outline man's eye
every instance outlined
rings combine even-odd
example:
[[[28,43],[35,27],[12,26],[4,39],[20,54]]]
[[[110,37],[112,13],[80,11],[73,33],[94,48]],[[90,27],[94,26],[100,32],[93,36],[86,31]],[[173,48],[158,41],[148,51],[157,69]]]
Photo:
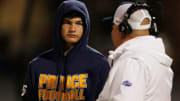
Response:
[[[76,21],[76,24],[81,25],[83,25],[83,22],[82,21],[78,21],[77,23]]]
[[[70,21],[66,21],[66,20],[62,23],[65,24],[71,24],[71,22]]]

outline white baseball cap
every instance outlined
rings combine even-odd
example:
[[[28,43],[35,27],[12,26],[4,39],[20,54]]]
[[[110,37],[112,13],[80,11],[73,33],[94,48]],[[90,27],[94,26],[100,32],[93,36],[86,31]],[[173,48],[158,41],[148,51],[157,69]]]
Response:
[[[140,30],[149,29],[151,25],[151,19],[152,21],[151,16],[148,11],[149,10],[143,9],[138,9],[138,10],[132,13],[129,18],[128,21],[129,24],[133,30]],[[120,25],[123,20],[124,16],[129,8],[131,7],[133,3],[129,2],[127,3],[122,4],[116,9],[113,19],[113,23],[117,25]],[[145,25],[141,25],[142,21],[146,18],[148,18],[150,22],[150,23]]]

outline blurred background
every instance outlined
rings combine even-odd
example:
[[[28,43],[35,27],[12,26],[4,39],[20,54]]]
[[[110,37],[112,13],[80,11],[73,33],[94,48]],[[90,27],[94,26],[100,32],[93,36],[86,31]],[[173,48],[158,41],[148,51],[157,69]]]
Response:
[[[29,61],[40,53],[52,47],[53,43],[53,38],[56,10],[56,9],[63,0],[0,0],[0,101],[22,101],[20,96],[23,83],[27,68],[27,65]],[[157,16],[157,21],[159,28],[161,32],[160,36],[163,37],[166,49],[167,54],[171,56],[174,60],[172,68],[174,72],[174,81],[172,95],[172,101],[180,101],[180,67],[180,50],[180,18],[180,11],[179,0],[127,0],[130,1],[137,1],[141,2],[145,1],[150,4],[154,11],[154,15]],[[104,17],[113,15],[114,11],[118,7],[119,3],[126,0],[80,0],[86,3],[90,15],[91,21],[91,29],[89,37],[89,45],[103,53],[106,56],[108,56],[108,50],[114,49],[111,39],[110,33],[110,29],[106,28],[101,22],[101,19]]]

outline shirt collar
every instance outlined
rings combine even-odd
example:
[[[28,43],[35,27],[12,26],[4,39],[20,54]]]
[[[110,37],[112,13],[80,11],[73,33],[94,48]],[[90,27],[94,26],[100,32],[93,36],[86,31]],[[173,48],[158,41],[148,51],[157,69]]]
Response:
[[[154,38],[154,36],[148,35],[145,36],[142,36],[136,37],[125,42],[117,47],[114,51],[110,50],[109,53],[109,58],[112,59],[116,59],[117,58],[129,49],[132,45],[132,42],[134,46],[136,43],[135,43],[137,40],[146,39]]]

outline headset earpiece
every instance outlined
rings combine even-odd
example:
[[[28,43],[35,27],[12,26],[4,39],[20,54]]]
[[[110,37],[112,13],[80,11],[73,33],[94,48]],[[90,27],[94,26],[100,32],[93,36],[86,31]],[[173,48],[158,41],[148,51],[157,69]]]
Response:
[[[131,27],[127,21],[128,20],[124,20],[119,26],[119,30],[120,32],[124,32],[126,34],[130,34],[132,31]]]

